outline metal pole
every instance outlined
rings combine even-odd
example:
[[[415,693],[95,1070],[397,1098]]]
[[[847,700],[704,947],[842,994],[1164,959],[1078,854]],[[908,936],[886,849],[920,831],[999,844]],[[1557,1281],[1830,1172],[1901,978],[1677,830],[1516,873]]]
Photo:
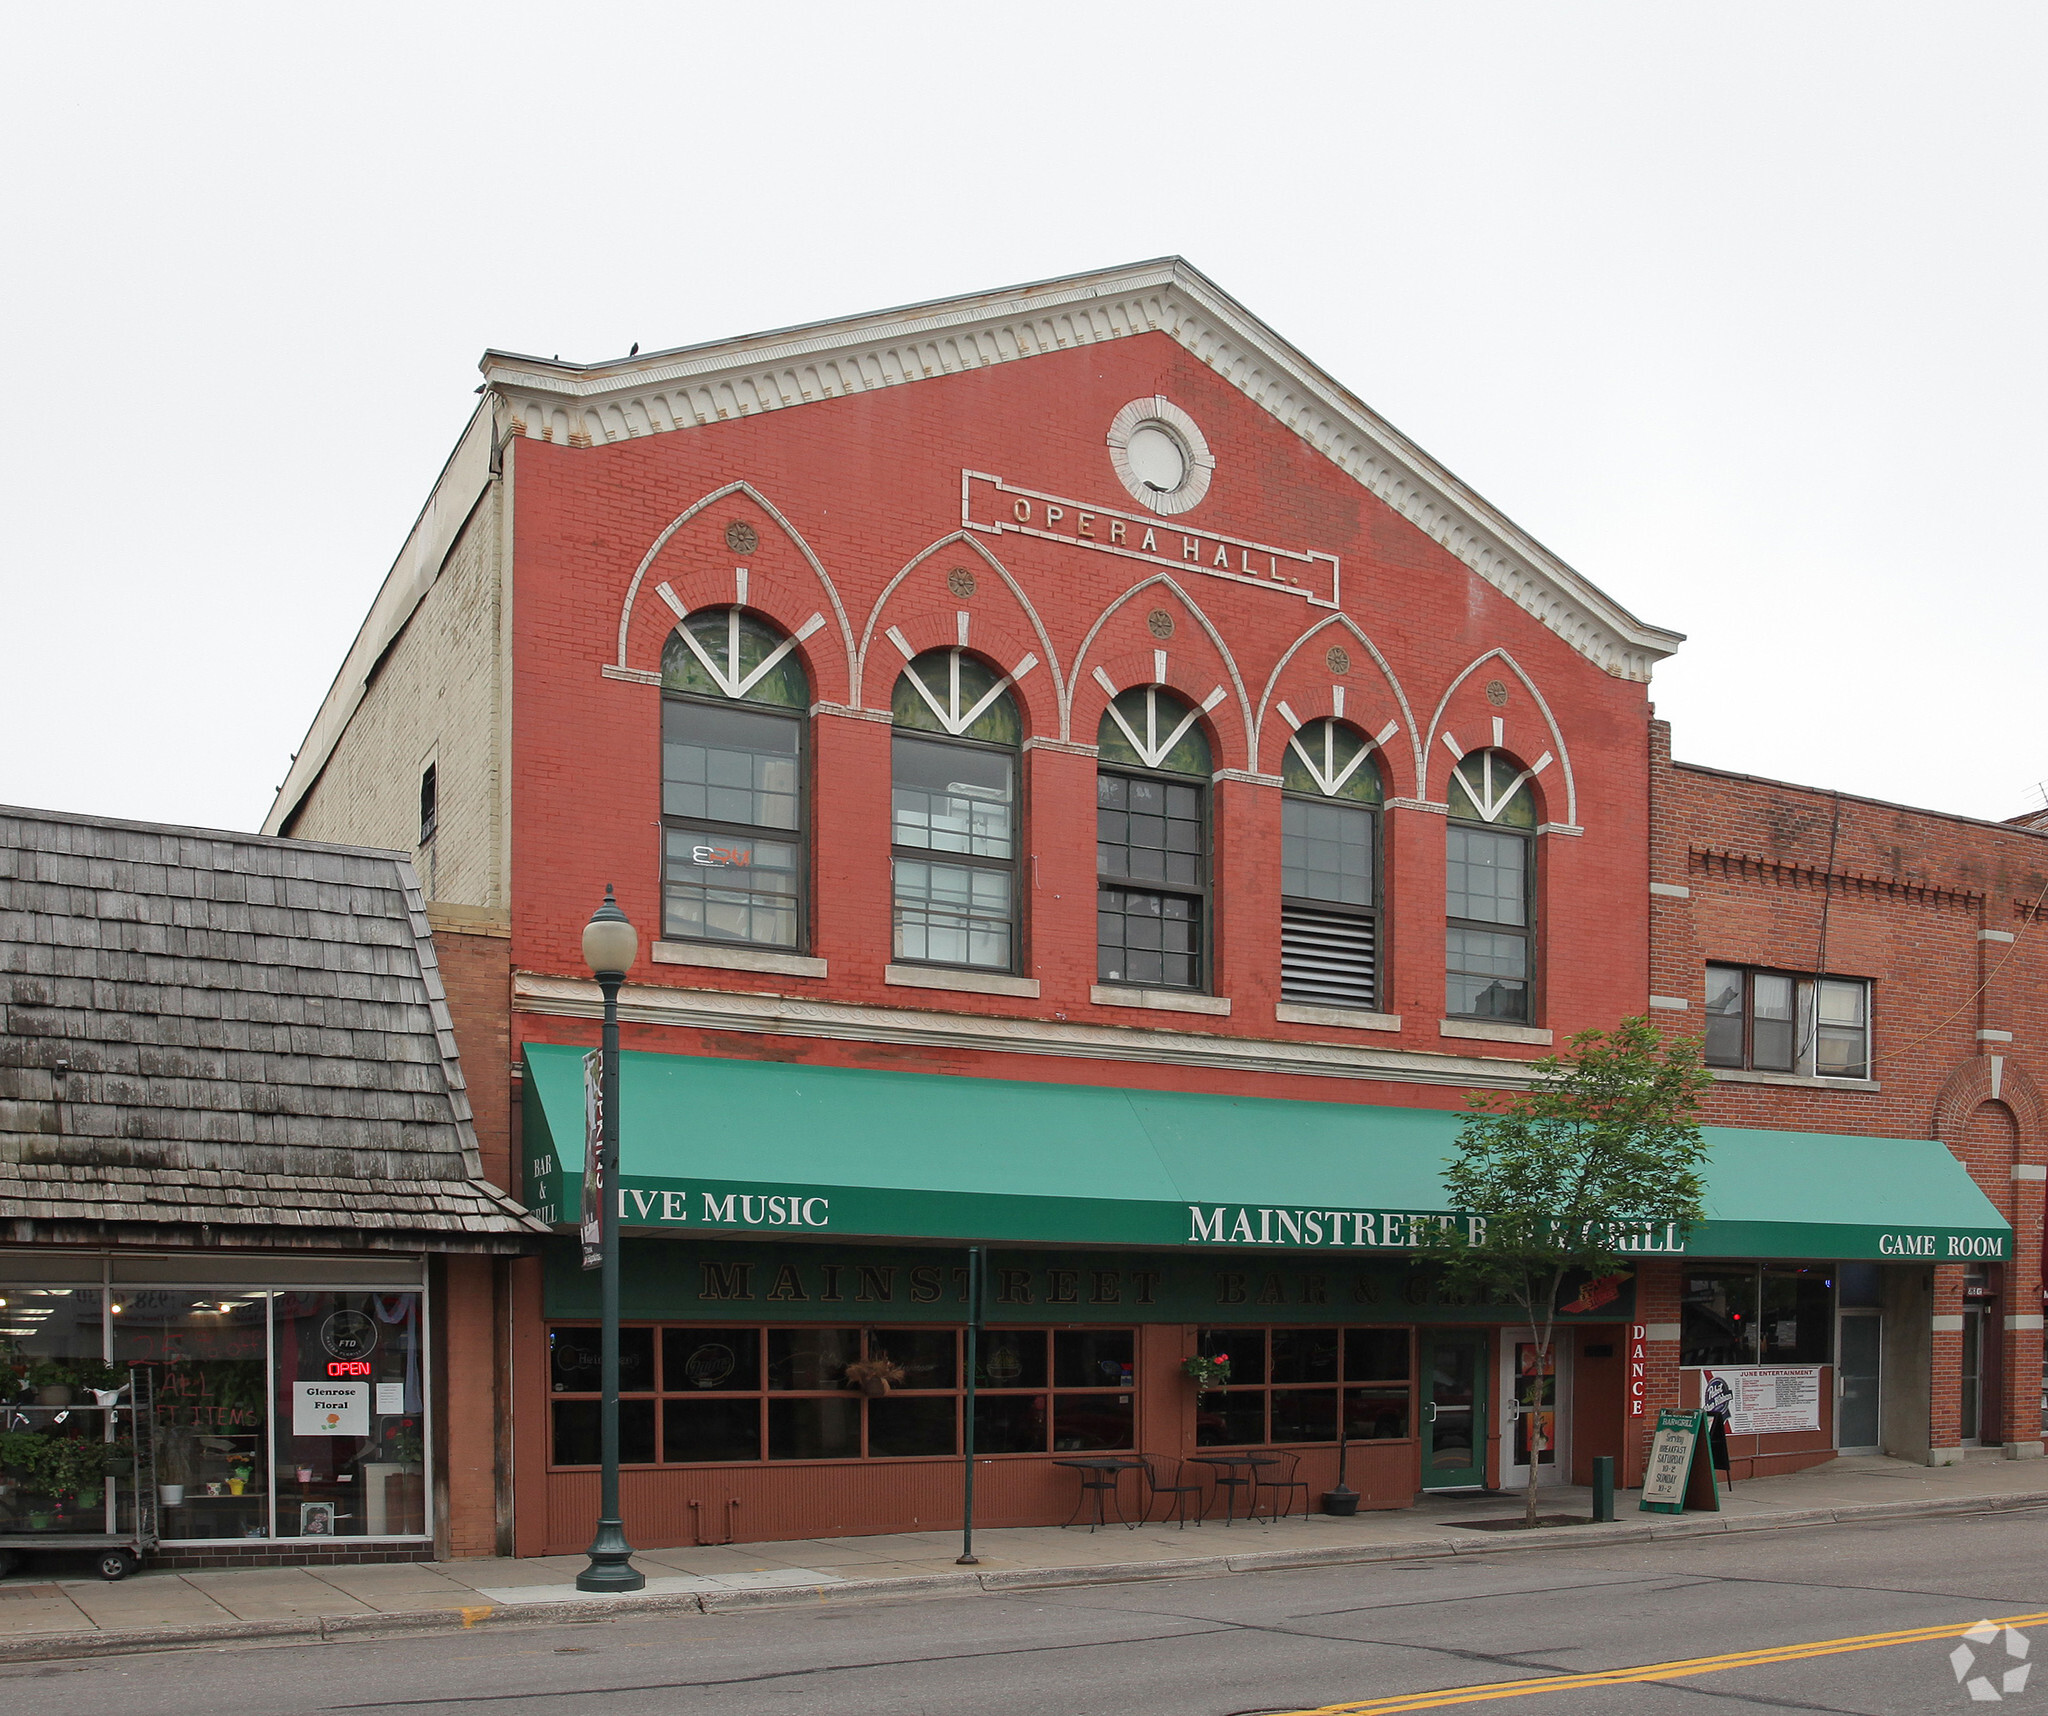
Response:
[[[978,1559],[973,1552],[973,1527],[976,1443],[976,1383],[980,1326],[982,1318],[982,1248],[970,1247],[968,1251],[968,1318],[965,1343],[964,1444],[965,1449],[962,1553],[956,1559],[956,1565],[978,1566]]]
[[[602,1318],[601,1341],[601,1509],[586,1568],[576,1576],[576,1588],[592,1592],[625,1592],[643,1589],[646,1577],[631,1565],[631,1551],[620,1516],[618,1415],[620,1266],[618,1232],[620,1137],[618,995],[624,972],[600,972],[595,975],[603,993],[602,1064],[602,1192],[600,1218]]]
[[[1615,1519],[1615,1459],[1611,1456],[1595,1456],[1592,1461],[1592,1519],[1594,1523],[1611,1522]]]

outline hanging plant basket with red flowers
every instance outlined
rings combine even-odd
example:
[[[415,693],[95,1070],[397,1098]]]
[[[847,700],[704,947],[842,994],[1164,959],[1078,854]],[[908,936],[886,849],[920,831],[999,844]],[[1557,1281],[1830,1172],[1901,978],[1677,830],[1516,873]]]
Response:
[[[1228,1354],[1220,1353],[1212,1356],[1194,1356],[1185,1361],[1184,1371],[1197,1385],[1199,1391],[1228,1385],[1231,1377],[1231,1363]]]

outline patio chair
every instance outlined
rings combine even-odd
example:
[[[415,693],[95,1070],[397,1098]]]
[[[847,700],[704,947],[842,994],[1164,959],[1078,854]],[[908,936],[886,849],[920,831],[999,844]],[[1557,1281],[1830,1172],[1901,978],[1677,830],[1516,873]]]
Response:
[[[1270,1493],[1286,1499],[1277,1513],[1270,1512],[1265,1516],[1269,1520],[1286,1516],[1290,1506],[1292,1493],[1298,1491],[1301,1497],[1301,1516],[1305,1521],[1309,1513],[1309,1484],[1297,1476],[1301,1457],[1298,1453],[1279,1452],[1276,1465],[1257,1467],[1253,1497],[1252,1516],[1257,1518],[1261,1498]]]
[[[1161,1524],[1170,1516],[1180,1529],[1184,1529],[1192,1507],[1194,1521],[1198,1526],[1202,1523],[1204,1486],[1199,1480],[1199,1474],[1189,1474],[1186,1462],[1178,1459],[1147,1454],[1140,1456],[1147,1493],[1141,1521],[1147,1524],[1152,1523],[1152,1507],[1160,1497],[1171,1497],[1170,1514],[1161,1516]]]

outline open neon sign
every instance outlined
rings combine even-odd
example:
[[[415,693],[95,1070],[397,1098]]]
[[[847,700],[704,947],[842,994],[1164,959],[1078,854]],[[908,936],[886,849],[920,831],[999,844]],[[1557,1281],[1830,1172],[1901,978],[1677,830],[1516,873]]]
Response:
[[[330,1378],[355,1377],[368,1377],[371,1373],[371,1363],[366,1360],[349,1360],[345,1361],[332,1361],[327,1364],[326,1373]]]

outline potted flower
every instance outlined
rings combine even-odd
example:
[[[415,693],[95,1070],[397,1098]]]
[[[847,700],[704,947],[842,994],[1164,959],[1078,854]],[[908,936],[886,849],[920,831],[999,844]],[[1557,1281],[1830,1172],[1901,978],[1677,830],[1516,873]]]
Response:
[[[254,1473],[250,1462],[244,1461],[231,1466],[228,1482],[229,1492],[231,1496],[241,1496]]]
[[[178,1507],[184,1503],[186,1487],[193,1482],[194,1457],[190,1433],[182,1428],[166,1426],[159,1432],[157,1458],[158,1494],[159,1504],[165,1507]]]
[[[844,1376],[847,1383],[859,1387],[863,1393],[872,1396],[886,1395],[893,1385],[899,1385],[907,1379],[903,1368],[884,1354],[852,1361],[845,1368]]]
[[[69,1368],[53,1360],[43,1359],[31,1364],[27,1376],[28,1387],[35,1393],[35,1404],[48,1407],[65,1407],[72,1403],[75,1377]]]
[[[1199,1392],[1228,1385],[1231,1375],[1231,1362],[1228,1353],[1219,1353],[1212,1355],[1199,1355],[1186,1359],[1183,1370],[1196,1384]]]

